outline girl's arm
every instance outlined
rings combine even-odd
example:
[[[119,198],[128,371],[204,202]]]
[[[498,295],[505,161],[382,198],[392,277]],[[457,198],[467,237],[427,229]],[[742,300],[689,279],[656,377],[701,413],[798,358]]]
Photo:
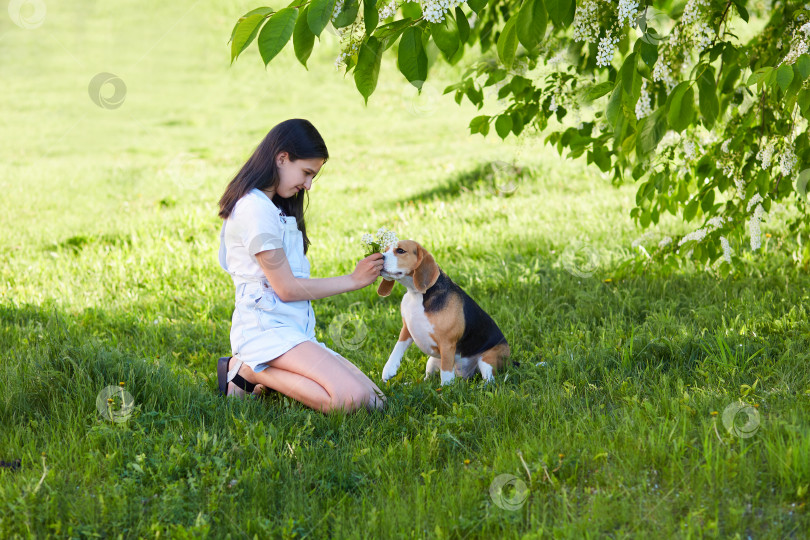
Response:
[[[374,282],[380,275],[383,263],[383,256],[379,253],[373,254],[359,261],[354,271],[350,274],[326,278],[297,278],[293,274],[283,250],[280,248],[256,253],[257,260],[270,285],[282,301],[287,302],[318,299],[362,288]]]

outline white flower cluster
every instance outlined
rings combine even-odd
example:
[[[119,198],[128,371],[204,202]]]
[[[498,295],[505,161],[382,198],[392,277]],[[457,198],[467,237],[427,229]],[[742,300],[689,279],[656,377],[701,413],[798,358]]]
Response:
[[[779,159],[779,163],[781,170],[783,176],[790,176],[791,173],[797,161],[797,158],[794,152],[792,147],[787,147],[780,155]]]
[[[750,213],[752,206],[761,202],[762,198],[760,194],[756,193],[751,199],[748,204],[747,207],[746,211]]]
[[[608,30],[605,36],[599,42],[596,62],[597,66],[609,66],[614,56],[615,47],[620,38],[612,36],[612,31]]]
[[[668,130],[664,135],[661,140],[659,144],[659,149],[663,151],[665,149],[669,147],[677,144],[681,139],[681,135],[677,132],[673,130]]]
[[[554,69],[555,69],[561,64],[566,63],[566,52],[563,50],[550,59],[546,60],[546,65]]]
[[[663,81],[667,88],[667,92],[671,92],[677,83],[677,79],[681,73],[688,73],[695,62],[694,56],[710,46],[715,37],[715,32],[707,22],[710,12],[710,0],[688,0],[680,19],[671,30],[666,41],[662,45],[658,59],[653,67],[652,77],[655,82]]]
[[[669,63],[662,58],[661,58],[654,64],[652,75],[654,81],[663,81],[667,87],[668,93],[677,84],[672,74],[672,70]]]
[[[572,24],[573,28],[573,39],[576,41],[582,41],[595,44],[601,31],[599,20],[599,14],[600,10],[597,1],[593,0],[585,0],[585,2],[577,3],[574,19]]]
[[[669,236],[665,236],[658,244],[659,248],[663,248],[671,243],[673,239]]]
[[[422,10],[424,18],[430,22],[435,23],[440,23],[444,21],[444,14],[450,10],[452,10],[457,6],[465,2],[467,0],[422,0]]]
[[[359,49],[360,41],[352,41],[349,45],[344,51],[339,54],[335,61],[335,69],[339,70],[340,66],[346,62],[346,59],[356,53]]]
[[[716,229],[724,223],[725,219],[721,216],[715,216],[708,221],[706,226],[690,233],[683,237],[679,242],[678,247],[689,241],[694,240],[698,242],[702,241],[706,234]]]
[[[731,261],[731,249],[728,241],[726,237],[722,236],[721,235],[720,240],[723,251],[723,257],[730,265]]]
[[[709,0],[689,0],[684,9],[681,20],[685,25],[690,25],[698,19],[700,15],[700,8],[704,8],[709,6]]]
[[[810,23],[805,23],[805,24],[793,32],[793,35],[791,41],[791,49],[784,59],[779,63],[792,64],[797,60],[799,56],[808,52],[808,41],[810,38]]]
[[[652,113],[651,102],[650,95],[647,90],[647,80],[645,79],[642,84],[639,98],[635,107],[635,114],[638,120],[640,120]]]
[[[686,235],[680,240],[678,245],[679,247],[688,241],[695,240],[698,242],[702,241],[705,236],[708,232],[706,228],[701,228]]]
[[[724,153],[729,153],[729,146],[728,146],[731,141],[731,138],[729,138],[724,140],[721,146],[721,151]]]
[[[638,2],[634,0],[619,0],[618,13],[618,23],[623,26],[627,23],[632,25],[635,21],[638,10]]]
[[[655,233],[652,231],[648,231],[640,237],[636,239],[632,242],[631,247],[635,248],[639,246],[645,241],[652,237]]]
[[[764,209],[761,203],[762,197],[757,193],[750,200],[747,207],[747,211],[750,211],[752,206],[756,203],[756,207],[752,216],[749,222],[749,231],[751,247],[752,251],[756,251],[761,245],[761,236],[760,223],[764,213]]]
[[[399,6],[398,0],[391,0],[388,4],[384,6],[379,10],[378,15],[379,20],[382,21],[394,15],[396,11]]]
[[[696,146],[694,142],[689,140],[683,140],[683,148],[685,160],[690,161],[694,160],[696,156]]]
[[[732,178],[734,179],[737,192],[738,198],[743,199],[745,194],[745,183],[741,175],[737,172]]]
[[[774,141],[770,141],[763,147],[761,147],[756,156],[756,159],[760,162],[762,170],[766,170],[770,168],[773,154],[774,150]]]
[[[694,44],[695,50],[698,54],[702,51],[710,46],[714,38],[714,31],[706,23],[702,22],[696,25],[694,29],[694,36],[695,42]]]
[[[333,23],[337,17],[340,13],[342,9],[344,2],[344,0],[336,0],[336,1],[331,19]]]
[[[361,240],[367,249],[373,251],[377,251],[373,244],[377,244],[380,252],[384,251],[388,246],[394,245],[398,242],[398,238],[394,232],[381,227],[377,232],[376,236],[368,233],[362,235]]]

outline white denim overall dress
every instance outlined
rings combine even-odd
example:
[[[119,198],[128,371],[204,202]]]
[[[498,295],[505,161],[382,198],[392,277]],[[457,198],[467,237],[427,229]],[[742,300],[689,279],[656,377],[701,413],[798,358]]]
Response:
[[[298,229],[295,216],[287,216],[260,190],[254,189],[237,202],[231,216],[224,221],[220,235],[219,263],[232,276],[235,287],[235,306],[230,334],[232,356],[238,360],[228,373],[227,380],[231,381],[243,363],[248,364],[256,373],[268,368],[266,364],[304,341],[312,341],[330,350],[314,337],[315,317],[310,300],[287,302],[282,301],[271,287],[251,251],[257,252],[282,247],[295,277],[310,278],[310,264],[304,253],[302,232]]]

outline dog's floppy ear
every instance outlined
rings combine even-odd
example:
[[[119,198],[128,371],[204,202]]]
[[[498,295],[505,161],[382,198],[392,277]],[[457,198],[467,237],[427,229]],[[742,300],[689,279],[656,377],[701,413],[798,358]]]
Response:
[[[389,296],[393,288],[395,281],[393,280],[387,280],[387,279],[383,278],[377,289],[378,295],[385,297]]]
[[[420,293],[424,294],[427,290],[439,277],[439,268],[431,254],[421,246],[417,246],[417,265],[413,273],[413,278],[414,286]]]

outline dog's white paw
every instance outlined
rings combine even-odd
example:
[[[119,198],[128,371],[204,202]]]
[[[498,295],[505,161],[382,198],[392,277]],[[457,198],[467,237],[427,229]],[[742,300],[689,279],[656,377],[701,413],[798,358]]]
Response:
[[[386,364],[383,370],[382,374],[382,378],[383,382],[386,382],[397,375],[398,367],[390,366]]]
[[[441,371],[441,382],[442,386],[449,384],[453,382],[455,378],[455,374],[453,370],[449,371]]]

